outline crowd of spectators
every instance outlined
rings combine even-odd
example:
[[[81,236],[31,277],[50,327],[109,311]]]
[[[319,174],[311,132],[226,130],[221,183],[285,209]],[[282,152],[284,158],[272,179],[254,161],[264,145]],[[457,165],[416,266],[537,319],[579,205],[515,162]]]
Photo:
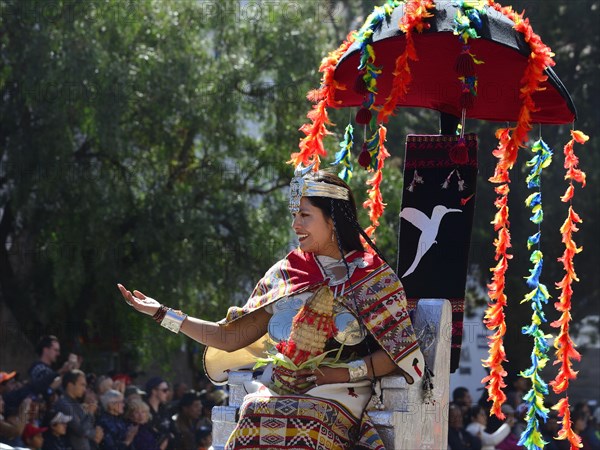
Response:
[[[160,376],[151,376],[142,387],[132,383],[129,377],[85,373],[80,369],[82,360],[72,353],[62,365],[58,364],[60,355],[60,343],[55,336],[43,336],[36,348],[39,359],[32,364],[26,377],[20,377],[14,372],[0,372],[0,448],[40,450],[201,450],[210,448],[212,440],[211,410],[213,406],[221,404],[227,399],[223,391],[217,390],[208,382],[191,389],[183,382],[170,383]],[[522,399],[528,389],[525,378],[518,378],[509,386],[506,403],[501,408],[507,419],[500,421],[490,414],[485,394],[475,403],[467,387],[459,387],[454,390],[449,408],[448,447],[452,450],[520,450],[525,448],[517,443],[525,427],[526,406]],[[582,438],[582,450],[600,450],[600,405],[590,409],[590,404],[582,402],[574,405],[571,416],[573,430]],[[544,448],[548,450],[569,450],[568,441],[554,439],[561,427],[556,411],[551,409],[547,420],[540,423],[543,438],[547,443]]]
[[[212,437],[211,411],[213,406],[223,403],[225,397],[224,391],[214,390],[209,381],[191,390],[184,382],[171,383],[159,376],[151,376],[142,387],[132,383],[130,377],[117,375],[109,376],[81,371],[81,358],[73,354],[56,370],[60,355],[60,342],[55,336],[43,336],[36,349],[39,359],[32,364],[25,378],[14,372],[0,371],[0,447],[36,450],[201,450],[210,448]]]
[[[501,421],[491,414],[485,390],[478,402],[473,402],[469,389],[462,387],[454,389],[449,407],[448,450],[525,450],[524,446],[519,445],[520,438],[527,425],[526,420],[527,406],[522,399],[528,390],[525,378],[517,378],[507,391],[507,400],[501,407],[505,419]],[[574,405],[571,412],[572,428],[582,438],[582,450],[600,450],[600,406],[596,406],[592,412],[589,403],[581,402]],[[547,405],[549,411],[547,421],[539,420],[539,425],[546,450],[571,450],[569,441],[556,439],[561,426],[558,419],[558,412]]]

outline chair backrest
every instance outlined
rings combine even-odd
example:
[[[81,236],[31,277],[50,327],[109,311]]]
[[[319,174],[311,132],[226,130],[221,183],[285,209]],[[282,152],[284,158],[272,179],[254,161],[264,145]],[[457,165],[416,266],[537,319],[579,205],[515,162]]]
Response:
[[[425,359],[433,374],[433,389],[428,400],[424,399],[421,380],[410,386],[402,376],[388,376],[381,379],[384,411],[370,411],[369,414],[377,429],[387,450],[396,449],[426,449],[445,450],[447,445],[451,334],[452,321],[450,301],[443,299],[420,299],[417,304],[414,320],[414,324]]]

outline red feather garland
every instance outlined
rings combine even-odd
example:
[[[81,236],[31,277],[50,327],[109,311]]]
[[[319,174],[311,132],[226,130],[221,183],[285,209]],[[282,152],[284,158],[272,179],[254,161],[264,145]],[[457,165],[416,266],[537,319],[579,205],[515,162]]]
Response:
[[[404,52],[396,58],[391,90],[389,95],[379,111],[377,119],[378,123],[382,124],[386,123],[398,103],[408,92],[412,79],[409,62],[418,60],[412,36],[413,29],[420,33],[431,25],[425,23],[425,19],[434,16],[428,11],[435,7],[434,0],[408,0],[404,6],[404,15],[400,20],[398,26],[405,34],[406,43]],[[389,155],[384,145],[386,130],[384,126],[380,124],[379,133],[379,146],[377,171],[366,183],[371,187],[367,192],[369,197],[363,204],[364,208],[369,210],[369,217],[372,224],[364,230],[371,238],[379,224],[379,219],[382,215],[385,207],[380,190],[384,161]]]
[[[379,130],[379,146],[377,160],[378,160],[377,169],[374,174],[366,183],[372,187],[368,191],[368,199],[363,203],[363,207],[369,210],[369,217],[372,225],[364,230],[370,238],[379,224],[379,219],[382,215],[385,207],[380,189],[380,185],[382,180],[382,171],[385,159],[390,156],[384,144],[385,143],[387,130],[384,125],[380,125]],[[372,248],[367,245],[368,250]]]
[[[559,417],[562,417],[561,423],[562,427],[557,436],[556,439],[561,440],[568,440],[571,445],[571,450],[583,447],[580,436],[573,431],[571,426],[572,424],[570,417],[570,410],[568,397],[564,397],[558,401],[558,403],[551,408],[558,411]]]
[[[301,163],[305,166],[315,161],[315,166],[314,170],[318,170],[320,161],[320,156],[325,156],[327,153],[323,145],[323,137],[330,133],[325,126],[329,125],[333,125],[329,119],[326,108],[333,105],[334,91],[343,87],[334,82],[334,72],[338,61],[355,40],[355,31],[352,31],[338,49],[330,53],[321,63],[319,70],[323,74],[321,82],[321,88],[311,91],[307,94],[307,98],[314,103],[313,108],[306,116],[312,122],[302,125],[300,129],[306,136],[300,140],[299,146],[300,152],[292,153],[291,158],[288,162],[295,166]]]
[[[393,74],[394,76],[390,93],[378,114],[377,121],[381,124],[386,123],[398,103],[408,92],[412,79],[409,62],[418,60],[412,36],[413,29],[420,33],[430,26],[424,20],[434,15],[428,11],[435,7],[434,0],[408,0],[404,6],[404,15],[400,20],[398,26],[405,34],[406,43],[404,52],[397,57]],[[386,133],[386,128],[380,124],[379,133],[379,146],[377,172],[366,182],[371,188],[367,191],[368,199],[363,203],[363,207],[369,210],[369,217],[372,224],[364,230],[371,238],[379,224],[379,219],[383,213],[385,207],[380,190],[384,160],[390,155],[384,145]],[[370,249],[370,245],[365,247]]]
[[[491,413],[502,419],[505,417],[501,410],[501,406],[507,398],[503,390],[506,385],[503,379],[507,374],[503,367],[503,362],[507,361],[503,343],[506,328],[504,308],[507,304],[507,297],[505,293],[505,275],[508,268],[508,261],[513,256],[507,253],[511,246],[509,224],[508,195],[510,191],[508,170],[503,170],[499,167],[503,157],[508,151],[508,147],[511,141],[510,129],[500,129],[495,133],[499,141],[498,147],[494,150],[494,155],[500,159],[496,168],[496,176],[489,180],[501,184],[494,189],[498,196],[494,203],[497,209],[493,222],[494,230],[498,232],[497,237],[494,241],[496,266],[490,269],[493,273],[492,282],[487,286],[490,302],[484,316],[484,322],[487,328],[494,332],[488,339],[489,357],[483,361],[483,366],[489,368],[489,375],[482,379],[482,383],[487,383],[488,399],[493,401]]]
[[[394,111],[399,101],[403,99],[408,92],[412,77],[409,65],[409,61],[417,61],[418,59],[412,36],[413,29],[420,33],[431,26],[424,20],[433,16],[428,10],[435,8],[434,0],[409,0],[404,6],[404,15],[400,20],[398,26],[405,34],[405,39],[406,43],[404,52],[396,58],[395,67],[393,73],[394,77],[391,88],[390,93],[380,111],[378,115],[378,123],[386,123],[390,116]]]
[[[562,256],[557,260],[563,264],[565,274],[561,281],[555,284],[561,293],[555,307],[561,314],[559,319],[551,323],[552,327],[560,329],[554,343],[556,359],[554,364],[560,366],[556,377],[550,384],[557,395],[568,390],[570,380],[575,379],[578,372],[572,369],[573,360],[580,361],[581,355],[577,351],[569,333],[571,318],[571,303],[573,292],[572,283],[579,280],[575,272],[573,260],[574,256],[582,251],[582,247],[577,247],[572,235],[579,230],[576,224],[582,223],[581,219],[570,204],[567,217],[560,230],[565,248]],[[584,188],[586,184],[586,174],[578,168],[579,160],[575,155],[573,148],[575,142],[583,144],[589,140],[588,136],[579,131],[571,131],[572,139],[564,146],[565,161],[564,166],[567,170],[565,176],[570,182],[565,194],[561,197],[561,201],[572,203],[574,192],[574,182],[579,182]],[[557,439],[568,440],[573,448],[582,447],[581,438],[573,431],[570,416],[568,396],[564,396],[555,407],[562,418],[562,428],[559,432]]]
[[[489,338],[489,357],[482,363],[491,371],[481,382],[487,383],[488,399],[492,401],[491,413],[503,420],[504,416],[500,409],[506,398],[502,390],[505,386],[503,378],[507,375],[501,364],[506,360],[503,343],[506,326],[503,308],[507,305],[507,299],[504,293],[505,277],[508,261],[513,256],[506,253],[510,245],[508,197],[510,179],[509,172],[517,158],[518,151],[528,139],[528,134],[531,129],[531,112],[538,110],[533,100],[533,94],[541,89],[541,84],[547,79],[544,70],[555,65],[552,52],[533,31],[528,20],[508,7],[503,7],[492,0],[488,0],[488,5],[515,22],[514,29],[523,34],[531,49],[528,63],[521,81],[520,99],[522,103],[517,122],[514,128],[499,129],[496,134],[500,145],[492,152],[498,160],[494,175],[488,181],[501,185],[495,189],[498,196],[494,204],[498,210],[492,223],[499,236],[493,241],[496,249],[495,259],[500,262],[495,268],[491,269],[494,273],[492,283],[488,285],[490,301],[484,321],[488,329],[495,331]]]

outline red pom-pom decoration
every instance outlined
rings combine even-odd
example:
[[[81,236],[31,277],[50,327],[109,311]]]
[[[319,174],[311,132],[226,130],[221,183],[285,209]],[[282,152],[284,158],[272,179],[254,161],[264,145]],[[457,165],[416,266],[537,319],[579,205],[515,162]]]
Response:
[[[358,111],[355,118],[357,124],[365,125],[369,124],[372,118],[372,114],[370,110],[366,108],[362,107]]]
[[[454,147],[453,146],[449,152],[449,156],[452,162],[459,165],[468,163],[469,160],[468,149],[466,145],[465,140],[461,138]]]
[[[363,78],[363,74],[359,74],[355,81],[354,86],[353,88],[356,93],[360,95],[367,95],[369,91],[368,90],[367,86]]]
[[[371,164],[371,155],[368,150],[367,145],[366,143],[363,143],[362,150],[358,158],[359,165],[364,168],[367,169]]]
[[[468,52],[463,52],[457,57],[455,69],[457,73],[461,76],[475,76],[475,64],[472,57]]]

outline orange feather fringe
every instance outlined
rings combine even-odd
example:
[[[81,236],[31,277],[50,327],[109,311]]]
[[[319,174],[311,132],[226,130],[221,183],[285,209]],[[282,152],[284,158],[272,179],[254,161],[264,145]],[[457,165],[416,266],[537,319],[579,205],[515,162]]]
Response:
[[[583,447],[580,436],[575,433],[572,429],[572,423],[570,417],[570,410],[568,396],[559,400],[557,404],[552,407],[552,409],[558,411],[559,417],[562,417],[561,423],[563,428],[558,433],[557,440],[568,440],[571,445],[572,450]]]
[[[489,338],[489,356],[483,363],[491,372],[481,382],[487,383],[488,399],[492,401],[491,413],[503,420],[504,416],[500,408],[507,398],[502,390],[506,385],[502,379],[507,375],[501,364],[506,360],[503,343],[503,339],[506,329],[504,309],[508,301],[504,293],[506,268],[512,256],[506,253],[510,245],[508,198],[510,178],[509,173],[517,158],[518,151],[528,139],[528,134],[531,129],[531,113],[537,110],[532,95],[541,89],[541,84],[547,79],[544,70],[555,65],[552,52],[533,31],[528,19],[524,19],[522,14],[518,14],[509,7],[503,7],[492,0],[488,0],[488,5],[515,22],[514,29],[523,34],[531,49],[527,66],[521,80],[520,98],[522,103],[515,127],[499,129],[496,134],[499,143],[493,154],[498,160],[494,174],[489,181],[500,185],[495,190],[499,197],[495,200],[495,205],[498,210],[492,223],[499,236],[493,241],[496,249],[495,259],[500,261],[495,268],[491,269],[494,273],[492,283],[488,285],[488,293],[491,301],[487,309],[484,321],[488,329],[496,331]]]
[[[394,111],[399,101],[403,99],[408,92],[412,77],[409,65],[409,61],[417,61],[418,59],[412,35],[413,29],[420,33],[431,26],[423,21],[434,15],[428,11],[436,6],[432,0],[412,0],[405,4],[405,12],[399,23],[399,29],[405,33],[405,51],[397,57],[393,73],[394,77],[390,93],[380,111],[378,115],[378,123],[386,123],[390,116]]]
[[[386,205],[383,201],[380,186],[382,179],[382,171],[385,159],[390,156],[390,155],[384,144],[385,143],[387,130],[384,125],[380,125],[379,130],[379,146],[377,159],[378,161],[377,170],[371,178],[366,181],[367,186],[368,185],[372,187],[368,191],[368,199],[363,203],[363,207],[369,210],[369,217],[372,224],[365,231],[370,238],[379,224],[379,219],[382,215]],[[368,245],[367,248],[371,249]]]
[[[557,395],[568,390],[570,380],[575,379],[578,372],[572,369],[573,360],[580,361],[581,357],[574,344],[569,334],[571,318],[571,304],[573,292],[572,283],[579,280],[575,272],[573,260],[575,255],[582,251],[582,247],[577,247],[572,235],[579,230],[576,224],[582,223],[581,219],[570,204],[567,217],[560,230],[565,248],[562,256],[557,260],[563,264],[565,274],[561,281],[555,284],[561,293],[555,307],[561,314],[559,319],[551,323],[551,326],[559,329],[559,333],[554,342],[556,359],[553,365],[559,365],[559,369],[556,377],[550,384]],[[572,139],[564,146],[565,161],[564,166],[567,170],[565,177],[570,183],[565,193],[560,199],[564,202],[571,202],[574,194],[573,182],[579,182],[584,188],[586,183],[585,173],[578,169],[579,159],[575,156],[573,148],[575,141],[583,145],[590,137],[579,131],[571,131]],[[572,449],[582,447],[581,438],[573,431],[570,416],[568,396],[564,396],[555,407],[562,418],[562,428],[559,432],[557,439],[568,440]]]
[[[491,413],[502,419],[505,417],[501,410],[502,405],[507,398],[503,390],[506,385],[503,378],[508,374],[503,367],[503,362],[507,361],[503,341],[506,329],[504,308],[507,304],[507,297],[505,293],[505,275],[508,268],[508,261],[513,256],[507,253],[511,245],[508,199],[510,179],[508,169],[502,169],[499,162],[494,176],[489,180],[501,184],[494,189],[498,196],[494,203],[497,209],[493,222],[494,230],[498,232],[497,237],[494,241],[496,266],[490,269],[493,273],[492,282],[487,286],[490,302],[484,316],[484,323],[489,330],[494,331],[492,335],[488,337],[489,357],[483,361],[483,366],[489,368],[489,375],[482,379],[482,383],[487,383],[488,398],[493,401]],[[508,146],[511,141],[511,134],[509,129],[499,129],[496,133],[499,143],[493,154],[501,160],[508,150]]]
[[[319,70],[323,74],[320,88],[309,92],[306,97],[315,104],[313,108],[306,116],[311,122],[301,126],[300,129],[306,136],[300,140],[299,146],[300,151],[292,154],[289,163],[296,167],[300,162],[305,166],[311,163],[315,163],[315,171],[319,169],[320,160],[320,156],[325,156],[327,153],[323,145],[323,139],[326,135],[331,134],[327,129],[327,125],[333,125],[329,119],[326,107],[334,105],[334,94],[336,89],[344,89],[345,87],[337,84],[334,80],[334,72],[338,61],[355,40],[355,30],[347,35],[346,40],[335,50],[322,60]]]

